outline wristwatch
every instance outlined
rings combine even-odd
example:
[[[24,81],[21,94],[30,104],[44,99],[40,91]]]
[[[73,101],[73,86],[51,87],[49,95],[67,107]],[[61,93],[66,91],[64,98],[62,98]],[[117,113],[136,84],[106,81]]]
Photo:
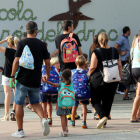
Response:
[[[10,76],[10,78],[15,78],[15,76]]]

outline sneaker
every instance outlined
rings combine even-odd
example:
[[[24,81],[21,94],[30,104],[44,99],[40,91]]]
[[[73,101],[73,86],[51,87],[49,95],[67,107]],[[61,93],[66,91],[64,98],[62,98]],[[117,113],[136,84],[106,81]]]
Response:
[[[9,121],[9,116],[3,116],[5,117],[1,118],[1,121]]]
[[[11,137],[16,137],[21,138],[25,137],[24,131],[22,130],[21,131],[17,131],[11,135],[13,136]]]
[[[126,93],[124,92],[120,92],[121,95],[124,95]]]
[[[108,118],[107,117],[103,117],[99,122],[97,125],[97,129],[99,129],[107,122]]]
[[[108,118],[108,120],[111,120],[111,115],[109,115]]]
[[[69,124],[73,127],[75,127],[75,121],[71,121],[73,120],[69,121]]]
[[[86,122],[82,122],[82,127],[83,129],[87,129],[87,127]]]
[[[48,121],[49,125],[52,125],[52,118],[48,118]]]
[[[66,116],[68,120],[71,120],[71,115],[68,115]]]
[[[11,121],[16,121],[15,114],[14,112],[11,112],[10,117],[11,115]]]
[[[96,111],[94,114],[94,118],[93,119],[95,120],[99,120],[100,119],[98,114],[97,113]]]
[[[80,116],[76,114],[75,116],[75,120],[81,119],[80,118]]]
[[[42,127],[43,135],[46,136],[50,133],[49,124],[48,126],[48,122],[44,117],[41,122]]]

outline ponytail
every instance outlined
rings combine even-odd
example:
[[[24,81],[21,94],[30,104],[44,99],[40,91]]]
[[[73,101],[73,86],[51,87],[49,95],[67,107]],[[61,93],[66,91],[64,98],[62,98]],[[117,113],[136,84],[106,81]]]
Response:
[[[19,38],[18,37],[14,37],[14,46],[17,47],[17,43],[19,42]]]

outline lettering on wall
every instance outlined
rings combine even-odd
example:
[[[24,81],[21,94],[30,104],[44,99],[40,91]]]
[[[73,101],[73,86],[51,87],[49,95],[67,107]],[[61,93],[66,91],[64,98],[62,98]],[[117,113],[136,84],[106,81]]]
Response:
[[[17,8],[5,9],[6,8],[0,9],[0,21],[3,21],[10,20],[10,22],[13,22],[16,18],[20,21],[23,20],[27,21],[32,20],[34,21],[37,20],[37,16],[34,15],[33,10],[28,8],[29,9],[24,10],[24,4],[23,0],[18,0],[17,4]],[[38,32],[39,36],[41,36],[40,39],[46,41],[50,42],[54,42],[56,36],[60,35],[62,32],[62,22],[60,21],[58,21],[56,27],[57,25],[57,30],[51,29],[45,31],[44,26],[45,28],[45,23],[46,22],[42,21],[42,29],[39,29]],[[102,32],[106,32],[106,30],[102,29],[99,31],[97,33],[95,29],[88,29],[87,31],[86,22],[83,22],[83,29],[82,29],[76,33],[81,36],[83,37],[79,39],[82,41],[88,41],[90,37],[90,34],[93,38],[94,36],[94,35],[99,33]],[[15,30],[15,31],[11,33],[11,31],[9,30],[4,29],[0,34],[0,39],[1,41],[4,37],[9,35],[16,36],[21,39],[23,36],[25,32],[23,30],[23,26],[26,26],[22,24],[20,28]],[[113,41],[117,40],[118,37],[117,32],[115,29],[111,29],[108,33],[109,38],[112,42]],[[113,39],[112,37],[112,33],[115,37]],[[87,3],[87,0],[83,1]],[[82,3],[81,7],[83,5]],[[22,12],[23,14],[20,13]],[[76,0],[78,1],[80,0]]]

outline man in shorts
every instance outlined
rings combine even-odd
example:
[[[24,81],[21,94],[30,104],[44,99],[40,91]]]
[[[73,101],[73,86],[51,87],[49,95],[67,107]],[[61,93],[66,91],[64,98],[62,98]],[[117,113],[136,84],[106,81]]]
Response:
[[[28,69],[20,65],[20,69],[17,76],[17,83],[15,87],[15,93],[16,113],[16,117],[17,121],[18,129],[15,133],[12,134],[13,137],[24,137],[25,135],[23,129],[23,120],[24,114],[23,107],[26,96],[28,93],[30,103],[32,106],[35,112],[37,113],[41,120],[41,122],[43,133],[44,136],[48,135],[50,131],[48,124],[48,122],[44,117],[42,108],[40,104],[39,103],[39,94],[41,82],[41,70],[43,62],[43,60],[44,60],[46,67],[46,75],[42,78],[48,79],[48,78],[50,74],[50,60],[47,48],[45,43],[37,39],[36,37],[38,29],[38,27],[36,23],[32,21],[31,21],[26,24],[26,26],[27,38],[23,40],[20,41],[17,46],[17,50],[15,55],[15,59],[13,63],[13,65],[11,77],[11,85],[13,85],[15,74],[19,66],[19,62],[20,58],[22,58],[23,55],[22,54],[25,49],[25,46],[29,48],[29,50],[33,57],[32,58],[34,62],[32,65],[34,65],[34,69]],[[28,55],[27,60],[29,57]],[[31,61],[29,60],[28,60],[29,62]]]
[[[60,48],[62,40],[69,37],[70,33],[73,33],[73,35],[72,38],[73,38],[77,41],[78,47],[78,49],[79,55],[83,55],[81,48],[82,45],[81,44],[78,36],[72,32],[74,31],[72,30],[74,29],[73,26],[73,22],[69,20],[64,20],[62,24],[63,34],[60,35],[55,38],[56,50],[54,55],[56,55],[58,52],[58,56],[60,65],[60,71],[61,81],[62,79],[62,71],[66,69],[70,69],[73,70],[71,69],[76,69],[76,65],[75,62],[68,63],[64,63],[62,59],[62,52]],[[71,115],[69,115],[67,117],[69,121],[71,119]],[[76,114],[76,119],[79,119],[80,117],[80,116]]]

